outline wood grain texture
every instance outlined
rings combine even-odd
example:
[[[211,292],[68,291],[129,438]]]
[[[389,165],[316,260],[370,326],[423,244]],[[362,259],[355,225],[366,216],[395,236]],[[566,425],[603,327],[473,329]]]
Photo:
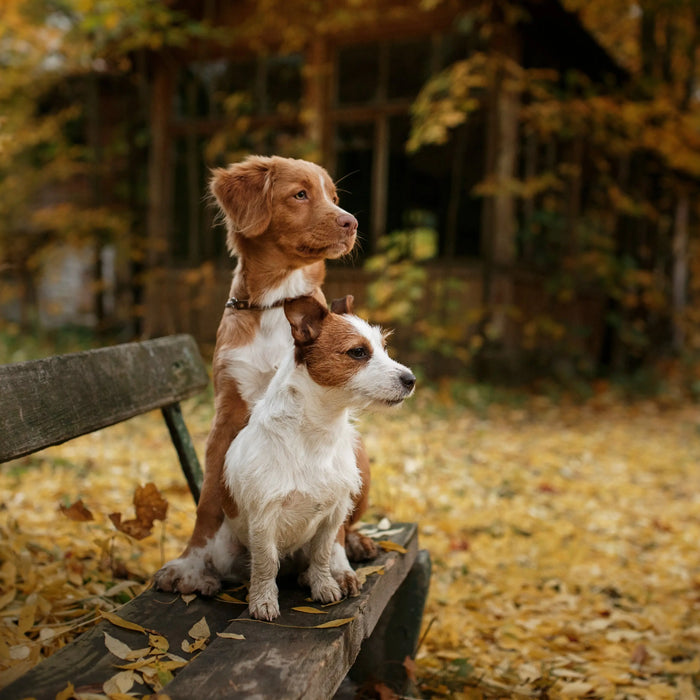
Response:
[[[208,377],[194,339],[187,335],[176,335],[147,341],[52,357],[40,360],[0,366],[0,462],[7,461],[119,422],[153,409],[169,405],[200,391],[207,385]]]
[[[179,646],[190,628],[204,616],[212,634],[208,647],[192,659],[162,691],[174,700],[233,698],[259,698],[319,700],[330,698],[352,665],[364,640],[371,634],[385,607],[412,567],[417,551],[416,525],[408,524],[390,539],[406,546],[407,553],[383,552],[371,565],[384,565],[384,575],[369,575],[358,597],[324,608],[324,614],[313,615],[291,609],[298,606],[322,607],[307,600],[308,592],[297,586],[294,579],[280,584],[281,617],[273,625],[250,620],[245,606],[197,597],[187,606],[180,596],[149,590],[117,611],[119,616],[154,630],[167,638],[174,653],[190,658]],[[126,630],[103,621],[0,692],[2,700],[18,700],[26,697],[51,700],[71,682],[78,692],[101,692],[102,683],[117,672],[115,665],[122,662],[107,651],[104,642],[104,631],[135,649],[148,645],[143,633]],[[352,622],[338,628],[312,629],[318,624],[341,618],[353,618]],[[217,638],[216,631],[236,632],[245,636],[244,640]],[[134,692],[149,692],[145,687],[134,686]]]

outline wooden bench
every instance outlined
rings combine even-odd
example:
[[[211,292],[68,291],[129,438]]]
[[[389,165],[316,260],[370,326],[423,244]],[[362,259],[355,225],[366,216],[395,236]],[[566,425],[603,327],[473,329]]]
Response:
[[[244,591],[209,599],[199,597],[188,601],[180,596],[149,589],[114,612],[118,617],[104,620],[0,691],[3,700],[24,698],[51,699],[72,686],[76,693],[102,693],[103,684],[128,663],[107,650],[105,633],[134,649],[151,648],[144,670],[159,668],[163,693],[174,700],[226,698],[330,698],[336,693],[350,697],[356,686],[379,682],[399,692],[408,681],[403,659],[415,653],[430,574],[430,561],[426,551],[418,552],[416,525],[395,525],[380,538],[399,546],[384,543],[380,556],[368,564],[375,568],[367,577],[359,596],[325,608],[308,601],[307,594],[293,582],[280,588],[281,617],[273,625],[249,619],[246,605],[234,602]],[[162,411],[186,479],[196,502],[203,476],[178,402],[203,390],[209,379],[193,338],[180,335],[10,365],[0,366],[0,462],[11,460],[155,409]],[[182,641],[195,642],[190,630],[204,617],[209,633],[200,650],[182,651]],[[164,647],[188,662],[180,667],[161,653]],[[147,694],[153,691],[146,684],[135,684],[130,693]],[[316,614],[293,609],[313,607],[323,612]],[[125,620],[143,629],[128,629],[120,622]]]

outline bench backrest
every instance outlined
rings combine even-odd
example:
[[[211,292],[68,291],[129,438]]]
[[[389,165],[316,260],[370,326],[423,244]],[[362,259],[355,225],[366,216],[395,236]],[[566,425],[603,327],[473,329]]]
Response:
[[[148,411],[169,406],[202,390],[208,384],[208,376],[194,339],[188,335],[175,335],[152,340],[51,357],[44,359],[0,366],[0,463],[35,452],[44,448],[117,423]]]

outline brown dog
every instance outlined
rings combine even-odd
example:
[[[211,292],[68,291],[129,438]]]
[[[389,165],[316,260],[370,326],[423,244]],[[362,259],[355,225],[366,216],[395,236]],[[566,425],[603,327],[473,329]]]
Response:
[[[335,186],[325,169],[309,162],[285,158],[252,156],[240,163],[215,171],[210,187],[226,219],[228,249],[238,257],[229,299],[218,330],[213,362],[215,414],[206,445],[204,480],[193,533],[186,549],[179,558],[169,562],[154,575],[155,585],[162,590],[213,595],[221,586],[214,560],[231,555],[215,545],[224,518],[223,475],[224,458],[231,443],[247,422],[253,405],[260,399],[281,360],[294,344],[283,308],[284,299],[312,295],[326,305],[321,286],[325,276],[325,259],[336,259],[350,252],[356,240],[357,220],[337,205],[338,199]],[[354,503],[354,510],[338,534],[338,542],[344,543],[350,560],[368,559],[377,553],[373,542],[350,529],[367,507],[369,485],[369,463],[362,444],[357,446],[356,457],[363,485]],[[229,502],[226,513],[233,518],[237,513],[237,504]]]

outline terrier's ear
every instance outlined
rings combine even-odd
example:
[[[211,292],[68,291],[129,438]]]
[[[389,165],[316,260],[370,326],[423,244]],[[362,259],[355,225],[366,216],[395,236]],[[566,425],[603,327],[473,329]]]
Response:
[[[353,305],[354,297],[351,295],[346,295],[345,297],[338,299],[332,300],[330,309],[333,313],[338,314],[353,314]]]
[[[310,343],[318,337],[323,321],[328,314],[328,309],[312,296],[303,296],[285,300],[284,307],[285,314],[290,324],[293,337],[296,345],[305,345]]]
[[[235,253],[235,236],[254,237],[263,233],[269,226],[272,214],[273,158],[260,156],[251,156],[242,162],[231,165],[227,169],[217,168],[213,172],[209,187],[226,217],[229,229],[227,243],[230,250]]]

